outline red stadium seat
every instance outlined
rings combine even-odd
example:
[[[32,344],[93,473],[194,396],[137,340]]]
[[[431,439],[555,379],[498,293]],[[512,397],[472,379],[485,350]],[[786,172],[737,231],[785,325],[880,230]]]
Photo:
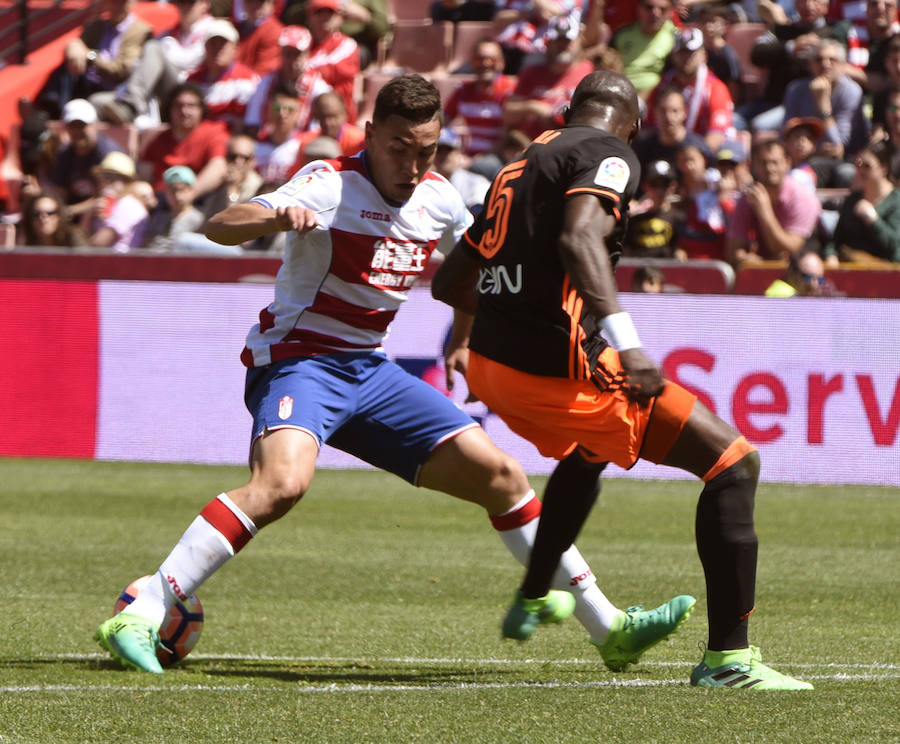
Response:
[[[388,13],[394,22],[399,21],[421,21],[430,17],[430,0],[390,0],[388,4]]]
[[[399,22],[394,25],[392,37],[379,64],[380,71],[434,73],[446,72],[452,46],[453,27],[451,23],[444,22],[435,24],[428,20]]]
[[[753,65],[750,59],[752,48],[757,38],[766,31],[766,26],[761,23],[735,23],[728,26],[725,37],[726,42],[736,53],[741,63],[742,69],[742,77],[741,81],[746,91],[756,91],[760,90],[765,80],[766,70]]]
[[[485,38],[494,39],[493,24],[489,21],[464,21],[456,24],[452,51],[449,64],[449,70],[455,71],[469,62],[473,49],[478,42]]]

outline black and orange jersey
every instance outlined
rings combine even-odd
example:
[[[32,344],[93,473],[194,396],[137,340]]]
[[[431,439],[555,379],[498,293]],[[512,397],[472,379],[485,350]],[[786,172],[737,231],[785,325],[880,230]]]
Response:
[[[588,378],[588,368],[580,342],[586,337],[581,323],[583,302],[574,289],[562,263],[558,247],[566,200],[581,194],[594,194],[617,220],[616,228],[605,240],[611,260],[616,260],[627,224],[627,207],[639,184],[640,166],[631,148],[618,137],[590,126],[576,125],[542,133],[520,159],[507,164],[495,178],[485,200],[485,207],[461,242],[482,261],[477,287],[479,295],[478,308],[469,347],[490,359],[531,374],[579,379]]]

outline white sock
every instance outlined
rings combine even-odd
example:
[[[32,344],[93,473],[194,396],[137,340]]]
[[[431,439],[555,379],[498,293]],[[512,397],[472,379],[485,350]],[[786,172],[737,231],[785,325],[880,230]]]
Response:
[[[577,548],[573,545],[561,555],[560,565],[554,574],[552,588],[571,592],[576,600],[574,615],[585,628],[594,642],[601,643],[606,639],[613,620],[621,612],[607,598],[596,584],[596,578]],[[538,500],[531,490],[514,508],[503,514],[492,517],[492,521],[506,547],[523,566],[527,566],[537,529],[538,519],[536,515],[523,524],[500,530],[498,523],[504,525],[523,521],[536,511],[540,502],[532,503],[532,499]],[[516,513],[524,509],[520,519],[516,520]]]
[[[128,612],[146,617],[157,626],[161,625],[167,613],[177,598],[184,598],[195,592],[197,588],[238,551],[257,531],[252,522],[225,494],[221,494],[196,517],[146,586],[128,608]]]

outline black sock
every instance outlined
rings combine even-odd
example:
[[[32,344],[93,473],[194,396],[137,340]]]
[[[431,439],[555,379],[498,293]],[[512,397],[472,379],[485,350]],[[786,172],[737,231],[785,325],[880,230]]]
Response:
[[[573,543],[590,512],[600,491],[600,476],[607,463],[591,463],[584,460],[577,450],[565,459],[559,462],[548,480],[544,495],[541,514],[527,572],[521,588],[523,596],[527,598],[537,598],[546,595],[552,585],[552,579],[562,555]]]
[[[758,543],[754,528],[753,514],[755,493],[759,472],[759,453],[752,452],[707,482],[699,498],[696,515],[696,541],[706,580],[709,629],[708,649],[718,651],[748,647],[748,618],[754,606]]]

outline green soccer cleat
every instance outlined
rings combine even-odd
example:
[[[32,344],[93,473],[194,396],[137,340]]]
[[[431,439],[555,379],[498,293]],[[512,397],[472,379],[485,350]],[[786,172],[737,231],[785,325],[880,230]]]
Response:
[[[636,663],[642,654],[678,629],[689,617],[697,601],[694,597],[687,595],[679,595],[656,608],[648,611],[643,611],[642,606],[631,607],[617,616],[604,643],[591,642],[597,646],[606,667],[612,671],[622,671],[630,664]]]
[[[504,619],[502,626],[502,637],[516,639],[522,641],[527,640],[533,633],[539,625],[549,623],[558,623],[570,616],[574,610],[575,602],[573,595],[565,591],[551,590],[543,597],[535,599],[525,599],[519,590]]]
[[[714,651],[706,650],[703,660],[693,671],[690,677],[690,684],[697,687],[724,688],[750,688],[760,690],[804,690],[813,689],[813,685],[783,674],[762,663],[759,647],[751,646],[745,649],[722,651]]]
[[[124,666],[156,674],[162,674],[163,670],[156,653],[156,648],[161,645],[157,629],[145,618],[125,612],[121,612],[104,622],[95,633],[94,639],[115,658],[119,659]]]

